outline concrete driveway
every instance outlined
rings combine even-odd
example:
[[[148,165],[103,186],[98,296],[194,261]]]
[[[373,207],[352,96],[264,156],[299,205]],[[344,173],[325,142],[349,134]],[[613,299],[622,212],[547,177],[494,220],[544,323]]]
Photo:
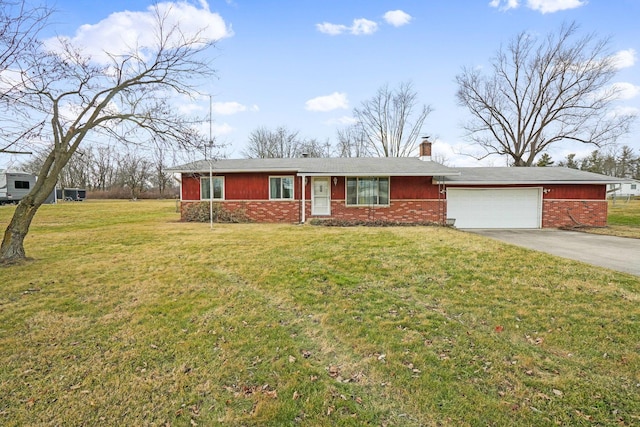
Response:
[[[614,270],[640,276],[640,239],[636,239],[590,234],[586,233],[553,229],[539,229],[535,230],[527,229],[510,230],[502,229],[466,229],[465,231],[474,233],[516,245],[528,248]]]

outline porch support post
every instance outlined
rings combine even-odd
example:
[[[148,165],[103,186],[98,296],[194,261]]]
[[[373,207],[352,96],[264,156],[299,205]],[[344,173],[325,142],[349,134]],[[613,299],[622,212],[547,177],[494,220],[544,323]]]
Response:
[[[302,208],[301,219],[301,223],[304,224],[306,219],[306,177],[305,175],[301,175],[302,186],[301,197]]]

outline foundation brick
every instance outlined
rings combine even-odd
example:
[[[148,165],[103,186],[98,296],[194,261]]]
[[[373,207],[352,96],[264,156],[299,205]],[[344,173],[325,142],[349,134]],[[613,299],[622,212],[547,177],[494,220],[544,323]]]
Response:
[[[607,219],[608,205],[606,200],[561,200],[545,199],[543,202],[543,209],[542,228],[548,228],[569,227],[583,225],[600,227],[607,225]]]

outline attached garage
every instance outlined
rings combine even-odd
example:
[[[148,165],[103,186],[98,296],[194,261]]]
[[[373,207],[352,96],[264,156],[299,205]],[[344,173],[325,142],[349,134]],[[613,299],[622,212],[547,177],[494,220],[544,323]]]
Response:
[[[532,188],[455,188],[449,187],[447,191],[447,218],[455,218],[455,227],[460,228],[542,228],[542,188],[538,187]]]

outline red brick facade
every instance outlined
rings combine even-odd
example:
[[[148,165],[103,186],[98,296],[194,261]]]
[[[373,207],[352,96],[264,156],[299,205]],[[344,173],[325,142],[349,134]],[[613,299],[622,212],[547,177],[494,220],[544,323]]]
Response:
[[[411,223],[434,222],[441,223],[445,217],[446,205],[445,200],[394,200],[392,199],[389,206],[347,206],[344,200],[331,200],[331,216],[329,217],[347,221],[381,221]],[[320,218],[327,218],[327,216],[310,216],[311,206],[310,202],[307,202],[307,219]]]
[[[607,217],[608,205],[606,200],[559,200],[543,199],[542,220],[542,228],[548,228],[569,227],[581,225],[598,226],[606,226],[607,222]]]
[[[331,216],[311,216],[311,202],[306,200],[306,221],[316,218],[335,218],[348,221],[382,221],[412,223],[431,222],[441,222],[446,208],[444,201],[430,200],[402,200],[396,201],[392,200],[390,206],[346,206],[345,200],[331,200]],[[241,211],[250,221],[266,223],[297,223],[302,221],[301,212],[301,201],[281,201],[257,200],[255,201],[215,201],[215,205],[220,205],[229,212]],[[183,219],[185,210],[191,204],[204,203],[200,201],[184,201],[180,204]]]
[[[316,218],[329,218],[350,221],[381,221],[415,223],[429,222],[444,223],[446,216],[446,201],[438,186],[433,184],[431,177],[417,176],[399,177],[390,177],[389,189],[391,198],[389,206],[350,206],[345,203],[345,177],[330,177],[331,216],[311,216],[311,178],[307,178],[304,194],[305,202],[305,221]],[[302,223],[302,195],[303,181],[301,177],[295,176],[294,200],[269,200],[269,176],[280,175],[265,173],[237,173],[225,175],[225,200],[215,202],[231,212],[241,210],[244,216],[254,222],[281,223]],[[606,185],[572,185],[545,185],[542,204],[542,228],[564,227],[580,225],[605,226],[607,217]],[[200,203],[200,177],[196,174],[184,174],[182,181],[182,200],[181,207],[183,220],[186,206],[193,203]],[[525,185],[503,186],[491,185],[482,188],[513,187],[528,187]]]
[[[230,212],[242,211],[244,217],[254,222],[273,223],[296,223],[301,221],[300,211],[300,201],[279,201],[257,200],[251,201],[215,201],[214,203],[223,207]],[[202,201],[183,201],[181,204],[181,216],[184,220],[185,214],[185,210],[189,205],[203,203]]]

